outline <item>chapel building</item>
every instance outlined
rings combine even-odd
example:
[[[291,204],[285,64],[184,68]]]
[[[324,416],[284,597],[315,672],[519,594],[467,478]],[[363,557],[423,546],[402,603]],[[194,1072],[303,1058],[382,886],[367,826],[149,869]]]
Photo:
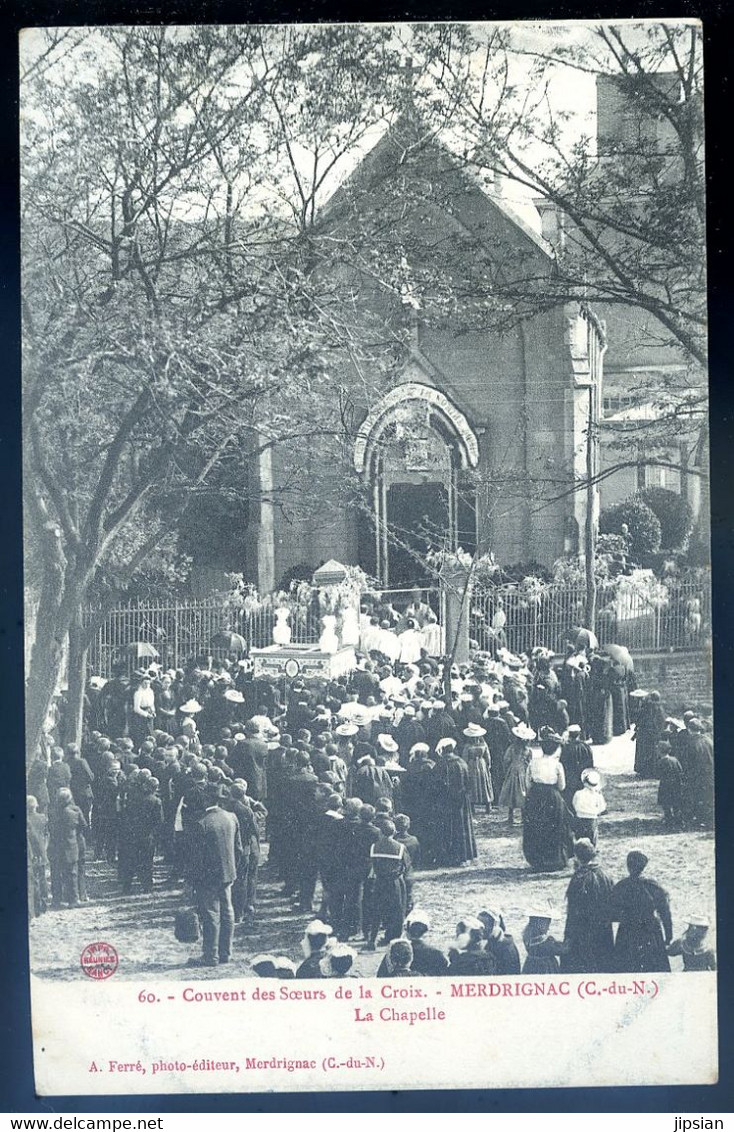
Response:
[[[401,349],[385,347],[388,363],[375,352],[375,366],[355,363],[346,347],[339,372],[339,394],[349,403],[350,428],[338,444],[303,446],[277,445],[260,459],[261,497],[290,474],[296,459],[318,469],[318,490],[300,514],[285,515],[264,501],[252,529],[257,538],[256,582],[265,592],[301,563],[313,569],[328,558],[359,565],[391,589],[430,583],[434,575],[425,558],[429,549],[492,552],[501,564],[536,561],[550,567],[559,556],[582,553],[588,505],[598,515],[598,493],[574,490],[574,483],[599,466],[594,429],[588,431],[599,410],[605,337],[602,321],[580,304],[523,308],[525,281],[531,279],[534,295],[554,271],[554,248],[474,177],[415,117],[407,113],[387,132],[330,200],[320,223],[333,239],[349,249],[341,269],[343,287]]]

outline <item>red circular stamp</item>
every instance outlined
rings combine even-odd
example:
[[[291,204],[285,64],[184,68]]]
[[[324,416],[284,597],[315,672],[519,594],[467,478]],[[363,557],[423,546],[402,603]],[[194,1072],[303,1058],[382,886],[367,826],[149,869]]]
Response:
[[[113,975],[118,967],[118,954],[116,950],[111,944],[102,941],[88,944],[81,953],[80,961],[82,969],[87,976],[96,980],[106,979]]]

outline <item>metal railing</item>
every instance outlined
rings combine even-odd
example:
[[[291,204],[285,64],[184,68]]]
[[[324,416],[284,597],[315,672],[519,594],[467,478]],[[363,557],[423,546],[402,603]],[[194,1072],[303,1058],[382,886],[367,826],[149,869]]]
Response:
[[[129,646],[143,641],[155,648],[160,663],[166,668],[182,668],[188,659],[202,653],[221,659],[231,654],[226,647],[212,646],[212,640],[219,632],[230,631],[244,637],[248,647],[264,647],[272,643],[276,612],[270,604],[251,610],[233,608],[216,598],[176,602],[132,602],[114,608],[94,636],[88,657],[89,671],[108,679],[116,663],[123,662],[130,668],[139,664]],[[297,606],[291,608],[290,624],[293,642],[298,644],[315,643],[321,631],[320,616],[311,607]]]
[[[128,648],[138,641],[152,645],[165,668],[181,668],[189,658],[204,652],[220,659],[228,655],[227,648],[212,647],[212,639],[222,630],[241,634],[249,648],[272,644],[276,610],[269,603],[253,609],[234,608],[216,597],[205,599],[175,602],[133,602],[114,608],[94,636],[89,652],[89,671],[109,678],[116,662],[125,661],[129,668],[142,664]],[[684,578],[664,583],[656,601],[634,588],[621,593],[615,584],[601,584],[598,589],[596,632],[601,644],[616,642],[637,651],[673,651],[704,648],[711,638],[710,579]],[[502,645],[517,653],[541,645],[562,653],[573,629],[583,623],[585,599],[584,585],[551,584],[531,594],[520,584],[473,589],[470,606],[469,635],[481,649],[493,653]],[[289,622],[294,644],[317,643],[322,628],[319,611],[310,605],[291,605]],[[445,623],[443,595],[436,589],[422,589],[419,597],[436,611],[442,630]],[[400,612],[409,605],[418,590],[380,591]]]
[[[614,583],[603,583],[598,587],[595,631],[601,645],[615,642],[638,652],[663,652],[702,649],[711,638],[711,598],[710,579],[684,578],[663,582],[654,598],[633,586],[620,588]],[[530,594],[520,584],[507,585],[473,590],[470,608],[469,635],[481,649],[494,654],[501,645],[513,652],[527,652],[539,645],[562,653],[575,628],[583,625],[586,595],[584,585],[552,584]]]

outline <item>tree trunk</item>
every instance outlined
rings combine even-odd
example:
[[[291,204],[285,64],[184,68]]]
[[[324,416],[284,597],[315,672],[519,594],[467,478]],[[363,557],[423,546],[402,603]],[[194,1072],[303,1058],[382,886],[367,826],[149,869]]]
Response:
[[[43,623],[39,617],[39,625],[33,647],[26,686],[26,758],[30,765],[43,741],[44,726],[62,671],[65,634],[60,631],[58,626],[47,618]]]
[[[62,670],[65,644],[68,628],[61,613],[61,601],[64,589],[66,564],[61,548],[58,527],[48,522],[41,531],[40,538],[44,564],[42,588],[36,616],[35,639],[31,650],[26,681],[26,755],[28,762],[32,761],[41,745],[45,723]]]
[[[464,624],[464,619],[468,616],[467,605],[476,559],[476,553],[470,567],[465,568],[460,595],[460,600],[453,641],[450,646],[447,640],[447,654],[444,661],[443,670],[443,683],[446,706],[450,711],[452,703],[451,670],[455,662]],[[455,583],[460,576],[460,571],[452,571],[450,584]],[[442,575],[443,583],[446,584],[446,574]],[[447,593],[447,605],[450,597]],[[455,592],[458,593],[458,586]]]
[[[589,400],[587,426],[586,461],[587,490],[586,495],[585,546],[585,568],[586,594],[584,624],[586,628],[593,632],[595,627],[597,588],[596,581],[596,541],[595,502],[595,486],[594,482],[595,468],[594,450],[595,442],[594,430],[595,422],[594,401],[595,389],[592,384],[589,388]]]
[[[90,642],[89,631],[83,626],[81,608],[76,608],[69,630],[68,678],[67,708],[65,717],[64,743],[75,743],[81,745],[88,654]]]

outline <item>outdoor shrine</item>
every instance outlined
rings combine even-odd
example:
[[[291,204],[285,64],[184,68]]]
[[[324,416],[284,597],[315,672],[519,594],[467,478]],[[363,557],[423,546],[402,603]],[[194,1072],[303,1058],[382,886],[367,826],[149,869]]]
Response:
[[[335,679],[352,671],[356,666],[355,646],[358,642],[358,606],[356,600],[345,595],[339,588],[347,578],[347,570],[341,563],[331,560],[319,568],[313,575],[313,585],[318,587],[322,616],[322,632],[318,642],[313,644],[296,644],[291,642],[291,631],[288,621],[289,611],[285,608],[277,609],[272,644],[266,647],[251,649],[255,677],[285,678],[292,680],[298,677],[306,679],[315,677]]]

